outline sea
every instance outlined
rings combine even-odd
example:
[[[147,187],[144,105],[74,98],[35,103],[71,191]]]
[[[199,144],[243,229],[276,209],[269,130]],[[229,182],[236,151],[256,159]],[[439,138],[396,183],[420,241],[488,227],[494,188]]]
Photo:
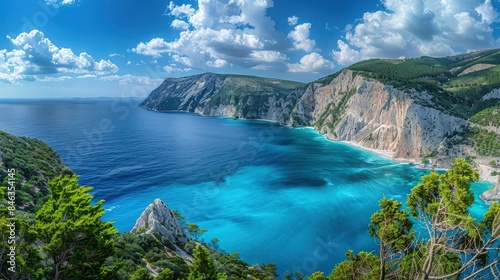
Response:
[[[120,232],[130,231],[143,210],[156,198],[164,200],[170,207],[186,217],[185,222],[196,223],[208,231],[200,238],[208,242],[214,237],[218,238],[221,249],[229,253],[237,252],[242,260],[251,264],[276,263],[280,275],[297,270],[307,275],[317,270],[329,274],[336,264],[345,259],[346,250],[378,252],[376,241],[367,234],[370,216],[378,209],[378,201],[384,196],[404,202],[411,188],[429,171],[417,169],[410,165],[397,163],[364,150],[329,140],[311,128],[289,128],[272,122],[215,117],[204,117],[189,113],[160,113],[148,111],[139,107],[140,99],[100,99],[66,99],[0,100],[0,129],[19,136],[35,137],[44,141],[59,153],[66,164],[79,175],[79,184],[93,187],[92,194],[95,200],[104,200],[105,220],[112,221]],[[480,217],[488,208],[477,196],[490,187],[491,183],[479,182],[472,185],[477,199],[471,210],[474,216]]]

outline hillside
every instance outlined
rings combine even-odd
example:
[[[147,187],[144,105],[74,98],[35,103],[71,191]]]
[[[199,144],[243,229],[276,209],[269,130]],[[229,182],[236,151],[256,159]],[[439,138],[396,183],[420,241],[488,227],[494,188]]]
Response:
[[[72,174],[71,170],[65,166],[59,155],[51,148],[42,141],[32,138],[15,136],[0,130],[0,181],[2,186],[7,186],[8,174],[7,170],[12,168],[16,170],[15,174],[16,190],[16,204],[19,209],[32,211],[34,207],[39,208],[48,197],[49,191],[47,186],[48,181],[56,176],[63,174]]]

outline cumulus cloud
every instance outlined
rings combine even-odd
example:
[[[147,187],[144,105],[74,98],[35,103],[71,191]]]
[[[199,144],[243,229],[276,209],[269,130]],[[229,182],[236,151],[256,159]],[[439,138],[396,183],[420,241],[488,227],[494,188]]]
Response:
[[[294,26],[298,24],[298,19],[300,19],[296,16],[291,16],[293,17],[288,17],[287,19],[288,23],[290,26]]]
[[[33,30],[28,33],[21,33],[15,38],[7,37],[15,47],[12,51],[0,50],[0,80],[11,82],[22,79],[29,80],[36,80],[39,75],[48,75],[62,73],[77,73],[81,74],[90,73],[102,75],[106,74],[115,73],[120,69],[109,60],[105,60],[95,61],[88,53],[84,52],[77,55],[69,48],[60,48],[53,44],[43,33],[38,30]]]
[[[182,20],[176,19],[172,21],[171,26],[172,27],[175,29],[178,29],[185,30],[189,29],[189,24]]]
[[[481,1],[477,0],[466,1],[458,0],[434,1],[430,0],[409,0],[405,1],[393,0],[384,0],[383,4],[385,9],[374,12],[365,13],[359,23],[346,29],[345,40],[337,41],[338,49],[333,52],[333,56],[339,64],[348,65],[363,59],[378,57],[416,57],[424,55],[433,56],[439,56],[452,55],[459,52],[495,47],[496,45],[491,24],[498,20],[498,14],[492,5],[490,0]]]
[[[302,23],[304,24],[296,25],[294,29],[294,30],[289,33],[287,36],[293,40],[293,45],[294,49],[298,50],[301,49],[307,52],[312,52],[315,47],[315,41],[309,38],[310,31],[311,25],[310,23]]]
[[[300,37],[299,33],[293,36],[301,41],[289,38],[284,34],[275,30],[275,22],[266,14],[266,10],[273,6],[273,0],[246,1],[242,0],[215,0],[211,1],[199,0],[196,8],[188,4],[177,5],[171,0],[165,13],[175,18],[171,23],[172,28],[182,30],[179,34],[177,39],[170,41],[160,38],[154,38],[147,42],[141,42],[130,51],[157,59],[161,57],[168,57],[174,63],[183,67],[202,70],[211,67],[239,66],[245,68],[264,69],[280,69],[285,72],[287,68],[284,61],[288,59],[284,52],[294,48],[296,42],[298,48],[310,49],[311,42]],[[298,32],[304,32],[309,30],[302,30]]]
[[[335,66],[334,63],[326,59],[319,54],[315,52],[302,56],[299,63],[292,64],[288,64],[289,72],[293,72],[324,73],[330,73]]]

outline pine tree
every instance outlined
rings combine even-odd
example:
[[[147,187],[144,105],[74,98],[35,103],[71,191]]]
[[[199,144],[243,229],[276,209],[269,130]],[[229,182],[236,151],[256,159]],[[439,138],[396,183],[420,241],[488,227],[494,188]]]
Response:
[[[52,279],[99,279],[102,267],[107,257],[113,254],[113,239],[118,233],[111,222],[102,222],[101,218],[104,213],[102,206],[103,201],[98,201],[94,207],[91,202],[93,197],[89,193],[92,188],[79,186],[77,182],[77,176],[58,176],[48,183],[51,193],[49,199],[36,214],[36,228],[40,241],[43,245],[42,251],[51,268],[48,272],[48,277]]]
[[[193,256],[194,257],[193,264],[190,268],[190,273],[187,280],[212,280],[217,279],[217,272],[214,265],[212,260],[209,257],[208,251],[204,247],[197,245],[195,248]]]
[[[409,218],[410,214],[407,212],[401,209],[402,203],[395,200],[384,197],[379,203],[381,210],[375,213],[371,217],[369,227],[369,232],[370,236],[379,238],[380,277],[378,278],[381,280],[385,279],[386,272],[388,270],[386,266],[387,260],[392,259],[395,257],[394,255],[400,254],[409,249],[410,246],[414,238],[415,231],[412,231],[413,222]]]

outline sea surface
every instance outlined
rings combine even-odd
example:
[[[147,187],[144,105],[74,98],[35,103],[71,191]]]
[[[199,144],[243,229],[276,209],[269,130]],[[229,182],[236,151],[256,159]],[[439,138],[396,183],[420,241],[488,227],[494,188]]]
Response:
[[[0,129],[19,136],[36,137],[46,142],[60,154],[67,165],[80,175],[80,184],[94,186],[92,193],[96,200],[105,200],[105,220],[113,221],[120,232],[129,231],[143,210],[156,198],[161,198],[173,209],[177,209],[190,222],[197,223],[209,231],[200,238],[209,241],[214,237],[219,238],[221,248],[228,252],[237,252],[244,261],[251,263],[276,263],[281,274],[292,271],[300,271],[306,274],[319,270],[329,274],[336,263],[341,262],[347,249],[377,251],[377,245],[367,232],[368,219],[377,209],[377,203],[384,195],[404,201],[410,190],[427,171],[419,170],[407,164],[399,164],[366,151],[330,141],[312,129],[305,128],[293,129],[262,121],[207,117],[186,113],[154,113],[138,107],[139,99],[67,99],[63,100],[0,100]],[[477,198],[471,211],[479,217],[488,207]],[[489,188],[491,184],[480,182],[473,185],[476,196]]]

